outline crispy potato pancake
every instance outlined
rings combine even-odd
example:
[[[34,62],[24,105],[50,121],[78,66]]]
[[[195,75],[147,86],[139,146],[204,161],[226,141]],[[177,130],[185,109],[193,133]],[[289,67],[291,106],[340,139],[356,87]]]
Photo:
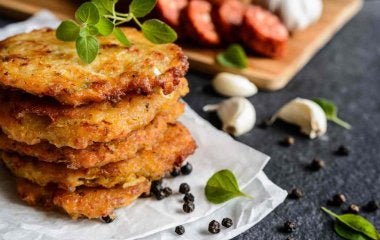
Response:
[[[50,101],[46,98],[42,99],[31,95],[18,92],[4,91],[0,91],[0,125],[4,133],[10,138],[16,141],[33,145],[45,140],[57,147],[61,147],[66,146],[77,149],[83,149],[96,142],[109,142],[116,139],[121,139],[127,137],[130,132],[143,127],[150,123],[158,113],[167,109],[171,109],[181,96],[184,96],[188,91],[188,87],[186,79],[182,79],[176,90],[170,94],[164,95],[161,89],[157,89],[154,93],[145,96],[133,94],[124,96],[122,100],[117,103],[108,102],[96,103],[74,108],[61,105],[54,101]]]
[[[17,180],[17,190],[21,199],[30,205],[41,205],[48,210],[55,208],[62,210],[68,214],[74,219],[81,217],[93,218],[97,218],[111,215],[114,209],[129,205],[130,204],[143,193],[149,192],[150,188],[150,184],[148,181],[144,181],[136,185],[125,188],[114,188],[110,189],[81,187],[74,192],[65,191],[54,186],[41,187],[26,180],[19,178]]]
[[[10,169],[13,174],[19,177],[24,178],[41,186],[46,186],[52,183],[56,184],[61,188],[73,192],[79,186],[112,188],[118,186],[128,187],[147,180],[155,180],[160,179],[173,170],[174,167],[182,164],[186,157],[193,153],[196,147],[195,143],[187,129],[179,123],[170,125],[165,133],[164,139],[154,146],[152,150],[142,150],[136,157],[123,161],[108,164],[99,168],[81,169],[75,170],[66,168],[66,165],[52,163],[42,162],[29,157],[22,157],[15,153],[8,153],[2,152],[1,157],[6,166]]]
[[[56,39],[55,31],[50,29],[35,30],[29,33],[21,34],[11,37],[0,42],[0,84],[7,87],[21,89],[36,96],[49,96],[53,97],[63,104],[67,105],[76,106],[92,102],[100,102],[111,99],[115,100],[129,92],[137,92],[150,93],[157,87],[161,88],[165,94],[169,94],[184,76],[188,69],[187,58],[179,47],[173,44],[156,45],[145,39],[142,33],[132,28],[123,28],[123,31],[133,45],[129,48],[125,47],[113,36],[99,37],[100,47],[99,54],[93,63],[86,64],[80,60],[77,54],[74,42],[64,42]]]
[[[34,157],[41,161],[50,162],[61,163],[65,164],[69,168],[73,169],[99,167],[112,162],[116,162],[129,159],[136,156],[137,152],[143,149],[150,149],[163,138],[168,127],[168,123],[174,123],[178,117],[184,113],[184,103],[177,102],[173,108],[158,114],[153,121],[143,128],[133,131],[124,139],[118,140],[114,140],[108,143],[96,143],[84,149],[75,149],[68,147],[58,148],[51,144],[44,142],[34,145],[30,145],[12,140],[4,134],[0,132],[0,149],[9,152],[16,152],[21,155]]]

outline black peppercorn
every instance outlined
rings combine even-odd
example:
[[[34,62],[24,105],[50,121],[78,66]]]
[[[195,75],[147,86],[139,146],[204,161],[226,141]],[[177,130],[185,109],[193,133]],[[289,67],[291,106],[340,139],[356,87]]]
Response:
[[[363,210],[367,211],[368,212],[374,212],[378,210],[379,208],[379,203],[373,200],[369,202],[364,206],[363,205]]]
[[[194,202],[194,196],[190,193],[186,193],[183,199],[185,202]]]
[[[351,204],[347,210],[348,213],[357,214],[360,212],[360,207],[354,204]]]
[[[185,202],[183,205],[183,211],[186,213],[190,213],[194,211],[195,206],[193,202]]]
[[[285,222],[283,228],[285,232],[290,233],[295,231],[297,227],[297,223],[295,221],[289,220]]]
[[[165,197],[167,197],[171,195],[172,193],[172,189],[168,187],[165,187],[162,191]]]
[[[282,140],[279,142],[282,146],[288,147],[294,144],[295,143],[295,139],[291,136],[288,136],[286,137]]]
[[[181,183],[180,187],[179,188],[179,192],[183,194],[185,194],[189,192],[190,192],[191,188],[190,187],[187,183]]]
[[[303,191],[299,188],[296,188],[292,189],[288,195],[289,198],[294,199],[299,199],[303,197],[304,195]]]
[[[185,228],[181,225],[180,225],[175,228],[175,232],[179,235],[181,235],[185,233]]]
[[[159,181],[154,181],[152,182],[150,192],[155,195],[159,194],[159,192],[161,192],[163,188],[162,187],[162,180],[157,180]]]
[[[339,146],[337,150],[333,153],[335,153],[335,155],[340,156],[348,156],[350,153],[350,149],[346,146],[342,145],[340,146]]]
[[[318,158],[317,158],[313,159],[313,160],[310,165],[310,169],[316,171],[317,171],[325,167],[325,161]]]
[[[164,192],[162,189],[161,191],[155,192],[154,191],[154,196],[155,196],[157,200],[161,200],[165,198],[166,197]]]
[[[332,201],[332,205],[336,206],[340,206],[347,201],[347,200],[344,194],[338,193],[339,194],[335,194],[333,197]]]
[[[188,175],[192,172],[193,168],[191,164],[188,162],[183,166],[182,165],[181,170],[182,174],[187,175]]]
[[[111,216],[107,215],[108,216],[103,216],[102,219],[105,223],[110,223],[114,221],[114,220]]]
[[[223,226],[227,228],[230,228],[233,224],[233,223],[232,219],[228,218],[223,218],[222,223]]]
[[[179,167],[175,167],[171,173],[172,178],[173,177],[176,177],[180,175],[181,171],[181,168]]]
[[[209,232],[213,234],[216,234],[220,232],[220,223],[218,221],[214,220],[213,220],[209,223],[208,230]]]

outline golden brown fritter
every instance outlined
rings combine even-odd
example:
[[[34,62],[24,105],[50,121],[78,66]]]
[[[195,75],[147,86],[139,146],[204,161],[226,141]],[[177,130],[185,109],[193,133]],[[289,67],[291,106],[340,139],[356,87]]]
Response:
[[[42,162],[29,157],[21,157],[15,153],[8,153],[2,152],[1,157],[6,166],[10,169],[13,174],[19,177],[24,178],[41,186],[46,186],[51,183],[55,183],[61,188],[70,191],[74,191],[76,187],[82,186],[93,187],[101,186],[107,188],[112,188],[116,186],[121,186],[125,187],[132,186],[147,179],[152,180],[160,179],[173,170],[174,167],[181,165],[185,158],[189,155],[193,153],[196,147],[195,143],[187,129],[179,123],[168,126],[163,140],[158,143],[152,150],[142,150],[136,157],[123,161],[108,164],[99,168],[81,169],[75,170],[66,168],[66,165]]]
[[[0,84],[4,86],[21,89],[34,95],[55,97],[61,104],[76,106],[91,102],[100,102],[112,99],[117,99],[128,92],[136,92],[151,93],[156,86],[162,89],[165,94],[169,94],[184,76],[188,68],[187,58],[179,47],[173,44],[155,45],[144,38],[142,33],[132,28],[123,28],[123,31],[134,46],[128,48],[123,45],[113,36],[99,37],[100,47],[99,55],[93,63],[86,64],[80,60],[77,54],[74,42],[64,42],[56,39],[55,31],[50,29],[44,29],[33,31],[29,33],[16,35],[0,42]]]
[[[0,125],[4,133],[10,138],[16,141],[33,145],[45,140],[57,147],[67,146],[77,149],[83,149],[92,144],[98,142],[106,142],[127,137],[130,132],[145,126],[150,123],[159,112],[169,109],[176,103],[181,96],[185,95],[188,91],[187,81],[182,79],[176,90],[168,95],[164,95],[161,89],[157,89],[154,93],[145,96],[133,94],[124,96],[122,100],[114,104],[110,102],[95,103],[75,108],[63,106],[54,101],[38,98],[31,95],[18,92],[4,91],[0,91]]]
[[[12,140],[4,134],[0,132],[0,149],[9,152],[16,152],[21,155],[25,155],[34,157],[41,161],[60,163],[67,165],[67,167],[73,169],[99,167],[112,162],[116,162],[129,159],[136,156],[137,152],[143,149],[150,149],[158,142],[163,139],[164,135],[169,123],[174,123],[179,116],[184,112],[184,103],[177,102],[172,108],[158,114],[153,121],[143,128],[133,131],[124,139],[118,140],[114,140],[108,143],[96,143],[84,149],[75,149],[68,147],[58,148],[46,142],[42,142],[35,145],[30,145]]]
[[[69,192],[58,188],[54,186],[41,187],[26,180],[19,178],[17,181],[17,190],[21,199],[30,205],[41,205],[48,210],[55,208],[62,210],[68,214],[74,219],[81,217],[93,218],[97,218],[111,215],[114,209],[129,205],[130,204],[143,193],[149,192],[150,184],[148,181],[144,181],[136,185],[125,188],[114,188],[110,189],[81,187],[74,192]]]

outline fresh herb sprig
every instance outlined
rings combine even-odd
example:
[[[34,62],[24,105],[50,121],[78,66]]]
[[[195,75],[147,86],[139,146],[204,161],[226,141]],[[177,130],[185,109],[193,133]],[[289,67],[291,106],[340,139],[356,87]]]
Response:
[[[245,197],[252,198],[252,197],[240,191],[236,178],[233,173],[229,170],[225,169],[217,172],[209,179],[206,185],[205,189],[205,193],[206,197],[209,201],[213,203],[218,204],[222,203],[234,198],[239,197]]]
[[[141,29],[145,37],[150,41],[157,44],[161,44],[173,42],[177,39],[177,34],[170,26],[159,20],[155,19],[151,19],[141,23],[138,18],[144,17],[152,11],[156,4],[156,0],[133,0],[129,6],[129,12],[125,13],[115,12],[115,6],[118,0],[93,0],[90,2],[86,2],[81,5],[75,13],[75,17],[76,21],[66,20],[61,23],[57,29],[56,36],[59,40],[66,41],[76,41],[76,49],[79,56],[84,62],[88,64],[94,61],[98,54],[99,50],[99,42],[96,36],[108,36],[112,34],[124,45],[128,47],[132,45],[125,34],[118,26],[122,24],[133,20]]]
[[[321,209],[336,220],[334,223],[334,229],[337,234],[343,238],[349,240],[380,240],[380,235],[374,226],[365,218],[358,215],[352,214],[348,214],[338,215],[326,208],[322,207]]]
[[[247,56],[243,48],[243,47],[238,44],[231,44],[225,51],[218,54],[216,58],[217,63],[221,65],[221,66],[233,68],[242,69],[247,68],[248,64]]]
[[[333,122],[342,127],[347,129],[351,129],[351,125],[348,123],[342,120],[337,116],[338,112],[338,108],[337,107],[332,101],[322,98],[320,98],[312,100],[317,103],[324,111],[327,119]]]

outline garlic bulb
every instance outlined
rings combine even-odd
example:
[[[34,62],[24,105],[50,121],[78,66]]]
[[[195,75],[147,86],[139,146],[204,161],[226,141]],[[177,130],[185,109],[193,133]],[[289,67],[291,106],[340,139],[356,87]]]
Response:
[[[212,82],[212,84],[216,92],[224,96],[233,97],[249,97],[255,95],[258,91],[257,87],[245,77],[243,76],[225,72],[223,72],[216,75]]]
[[[231,134],[236,137],[249,132],[253,128],[256,121],[256,113],[255,109],[251,103],[247,99],[239,97],[233,97],[222,102],[218,104],[212,105],[207,105],[202,109],[205,111],[216,111],[223,124],[223,131]]]
[[[322,108],[316,103],[308,99],[296,98],[283,106],[273,117],[272,120],[273,121],[278,118],[282,119],[282,120],[291,124],[298,125],[300,128],[301,132],[307,135],[312,139],[321,136],[325,134],[327,129],[327,121],[326,116]]]
[[[266,8],[280,17],[286,27],[291,31],[301,30],[306,28],[315,22],[319,20],[322,14],[323,8],[323,0],[253,0],[252,3],[260,5]]]

